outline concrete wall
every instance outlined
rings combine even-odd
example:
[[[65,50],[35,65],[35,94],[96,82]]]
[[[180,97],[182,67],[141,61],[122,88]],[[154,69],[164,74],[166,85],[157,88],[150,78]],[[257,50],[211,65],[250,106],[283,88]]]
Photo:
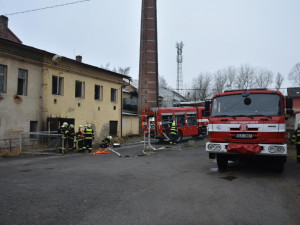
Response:
[[[38,129],[42,127],[42,83],[43,75],[42,64],[37,63],[23,57],[22,58],[4,53],[0,52],[0,64],[7,66],[7,88],[6,93],[0,93],[3,98],[0,103],[0,139],[19,138],[20,133],[30,131],[30,121],[37,121]],[[18,76],[18,68],[23,69],[28,71],[28,77],[27,96],[19,96],[23,99],[21,103],[16,103],[13,96],[17,94]]]
[[[122,123],[122,132],[123,136],[138,135],[139,133],[139,117],[137,116],[124,116],[123,114]]]
[[[91,123],[95,132],[95,139],[100,141],[105,136],[109,135],[109,121],[118,121],[117,132],[117,136],[121,137],[121,112],[122,102],[121,97],[123,80],[105,71],[99,72],[99,70],[92,70],[73,64],[68,65],[68,62],[63,62],[63,59],[57,66],[49,65],[44,67],[44,107],[43,120],[45,121],[49,118],[70,118],[75,119],[75,130],[77,130],[79,125],[83,125]],[[63,89],[63,95],[52,95],[52,75],[63,77],[64,82]],[[75,98],[75,80],[81,81],[85,83],[85,89],[84,98]],[[95,100],[94,95],[95,85],[99,85],[103,87],[103,100]],[[117,102],[111,102],[111,88],[117,89]]]

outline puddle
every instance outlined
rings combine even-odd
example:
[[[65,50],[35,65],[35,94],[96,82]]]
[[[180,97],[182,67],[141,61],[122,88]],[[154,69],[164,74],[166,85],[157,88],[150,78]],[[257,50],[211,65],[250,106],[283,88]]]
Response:
[[[226,177],[222,177],[220,178],[230,181],[232,181],[238,178],[234,176],[227,176]]]
[[[218,168],[210,168],[210,171],[213,172],[218,172]]]

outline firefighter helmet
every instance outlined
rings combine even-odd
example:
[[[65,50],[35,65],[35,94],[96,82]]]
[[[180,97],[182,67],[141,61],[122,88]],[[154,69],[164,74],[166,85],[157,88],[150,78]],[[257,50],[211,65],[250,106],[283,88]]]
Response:
[[[109,138],[107,139],[112,140],[112,136],[108,136],[105,138]]]
[[[66,122],[64,122],[62,126],[64,127],[68,127],[68,123]]]
[[[74,125],[72,124],[70,124],[70,128],[74,128]]]
[[[176,126],[175,121],[174,123],[173,121],[172,126]]]

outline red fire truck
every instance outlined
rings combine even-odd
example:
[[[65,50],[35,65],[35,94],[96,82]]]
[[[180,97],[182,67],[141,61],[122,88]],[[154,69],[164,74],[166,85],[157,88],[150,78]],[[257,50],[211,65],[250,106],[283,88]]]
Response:
[[[150,124],[150,131],[151,137],[162,140],[164,139],[168,139],[169,135],[169,132],[172,122],[176,123],[178,130],[178,137],[177,142],[181,141],[183,137],[192,136],[203,136],[207,134],[208,119],[202,115],[205,109],[204,107],[193,107],[179,108],[173,107],[175,108],[152,108],[149,110],[144,110],[142,113],[142,129],[144,132],[148,132],[148,124]]]
[[[285,114],[292,114],[292,99],[288,98],[285,100],[281,92],[263,89],[247,90],[226,91],[223,93],[215,94],[211,100],[206,102],[205,109],[205,114],[209,116],[209,125],[208,129],[209,137],[209,142],[206,143],[206,151],[209,152],[209,158],[216,158],[218,167],[221,170],[227,168],[228,160],[235,160],[246,156],[263,157],[271,160],[275,169],[281,172],[287,157],[287,145],[285,144],[286,136]],[[285,113],[285,103],[288,109]]]

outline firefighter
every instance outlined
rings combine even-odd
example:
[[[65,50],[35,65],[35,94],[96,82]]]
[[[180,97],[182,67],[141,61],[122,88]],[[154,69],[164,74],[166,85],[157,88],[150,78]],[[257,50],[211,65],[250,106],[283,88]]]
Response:
[[[75,134],[74,125],[72,124],[70,124],[69,128],[68,141],[69,149],[70,151],[74,150],[74,144]]]
[[[63,134],[63,135],[61,139],[62,140],[61,143],[61,147],[60,145],[59,149],[62,154],[65,150],[67,144],[67,140],[69,133],[68,127],[68,123],[66,122],[65,121],[59,129],[58,129],[57,133],[59,134]]]
[[[177,134],[178,136],[178,130],[176,126],[175,122],[173,122],[170,129],[170,143],[168,144],[176,144]]]
[[[110,146],[112,138],[111,136],[108,136],[103,139],[101,144],[100,147],[105,149]]]
[[[297,160],[297,162],[300,163],[300,122],[298,122],[298,126],[294,133],[292,137],[292,141],[295,145],[296,143],[297,156],[296,154]]]
[[[84,150],[84,127],[81,125],[79,125],[78,132],[76,134],[76,138],[78,145],[78,151],[81,152]]]
[[[92,142],[94,138],[94,132],[91,126],[91,124],[88,124],[86,129],[84,131],[84,137],[85,149],[88,150],[89,154],[92,150]]]

